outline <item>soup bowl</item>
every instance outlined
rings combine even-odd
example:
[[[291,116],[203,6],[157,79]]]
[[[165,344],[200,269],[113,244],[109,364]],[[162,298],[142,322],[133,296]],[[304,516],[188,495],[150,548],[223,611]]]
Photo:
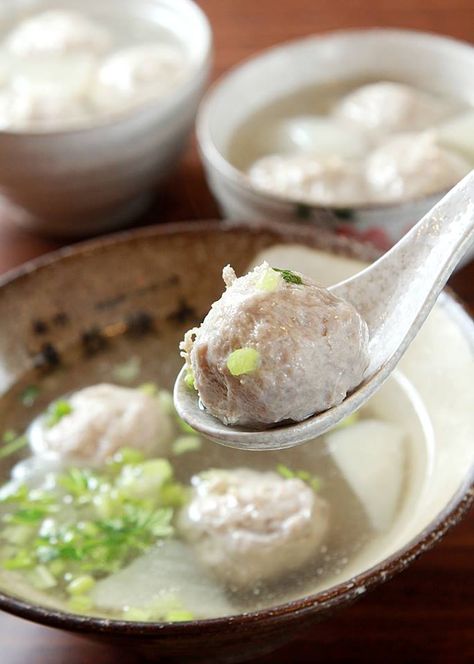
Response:
[[[24,378],[43,381],[45,393],[31,409],[31,416],[49,400],[84,383],[84,375],[100,377],[111,361],[110,351],[122,334],[128,334],[138,346],[167,359],[158,380],[171,384],[180,362],[176,346],[184,330],[201,319],[222,289],[220,272],[230,262],[239,274],[265,257],[272,263],[300,270],[329,285],[355,272],[374,257],[373,248],[306,227],[289,228],[276,223],[198,222],[128,232],[68,248],[34,261],[3,277],[0,283],[0,417],[2,424],[19,409],[17,385],[24,385]],[[130,649],[145,659],[185,661],[241,661],[272,650],[295,637],[301,630],[328,617],[334,610],[362,597],[366,592],[396,574],[436,542],[466,511],[473,500],[474,452],[472,446],[473,413],[468,407],[473,376],[472,353],[474,338],[474,325],[459,303],[445,292],[419,335],[399,365],[399,370],[375,397],[370,407],[377,416],[402,426],[409,437],[413,454],[401,509],[391,527],[357,552],[344,568],[289,594],[277,603],[265,602],[259,609],[217,618],[176,623],[134,622],[74,614],[51,603],[42,595],[27,593],[21,583],[8,581],[0,574],[0,609],[29,620]],[[290,451],[295,460],[319,454],[319,443],[310,443]],[[69,364],[69,348],[80,348],[79,362]],[[4,478],[11,463],[3,459],[1,469]],[[6,395],[11,395],[8,408],[4,404]],[[225,454],[235,451],[216,447]]]
[[[106,115],[93,117],[86,125],[59,130],[0,131],[0,203],[3,215],[20,225],[42,234],[66,237],[84,237],[124,226],[143,213],[152,202],[154,191],[176,166],[192,129],[198,105],[210,70],[212,43],[211,29],[203,11],[191,0],[135,0],[132,4],[126,0],[62,0],[61,7],[85,12],[100,23],[107,25],[114,16],[126,17],[130,26],[130,39],[136,39],[134,32],[138,20],[149,29],[166,29],[183,49],[189,64],[189,71],[177,87],[164,96],[142,101],[131,108],[117,109]],[[15,20],[54,6],[54,2],[6,0],[0,9],[0,32]]]
[[[197,137],[209,184],[225,216],[232,219],[262,220],[275,219],[296,223],[307,223],[329,229],[336,233],[370,242],[382,250],[386,250],[398,241],[446,192],[442,191],[418,199],[386,204],[327,206],[292,200],[284,196],[264,192],[254,187],[249,178],[240,168],[232,152],[233,140],[241,127],[267,107],[304,89],[338,83],[361,84],[368,81],[391,80],[407,84],[472,105],[474,98],[471,91],[474,83],[474,49],[471,45],[438,35],[406,30],[386,29],[355,29],[311,36],[276,46],[254,56],[225,75],[207,92],[200,106],[197,119]]]

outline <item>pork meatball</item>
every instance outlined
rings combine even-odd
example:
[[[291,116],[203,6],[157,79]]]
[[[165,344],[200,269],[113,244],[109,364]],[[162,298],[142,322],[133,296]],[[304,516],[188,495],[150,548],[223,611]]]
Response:
[[[98,71],[95,97],[98,106],[108,108],[115,108],[117,101],[125,102],[137,102],[154,97],[158,97],[172,89],[180,82],[186,70],[185,55],[176,47],[164,44],[146,44],[128,48],[113,54],[104,61]]]
[[[359,126],[376,134],[385,134],[425,128],[440,121],[450,110],[448,104],[435,97],[403,84],[391,82],[379,82],[365,85],[348,94],[335,108],[334,115],[339,118],[353,122]]]
[[[5,44],[7,50],[15,56],[26,57],[41,55],[54,55],[85,51],[89,53],[100,53],[107,49],[111,42],[111,35],[107,30],[78,12],[71,10],[52,9],[33,16],[20,23],[7,37]]]
[[[220,300],[215,302],[200,327],[189,331],[181,345],[182,352],[202,403],[210,413],[226,424],[262,428],[284,420],[299,421],[338,404],[361,382],[368,363],[368,327],[351,304],[336,297],[310,279],[298,273],[274,269],[264,263],[238,280],[234,271],[228,265],[222,273],[227,287]]]
[[[367,180],[372,192],[373,199],[383,202],[398,202],[440,192],[453,186],[469,172],[471,168],[468,162],[460,156],[436,144],[434,135],[430,132],[415,134],[405,134],[393,137],[385,142],[368,157],[366,169]]]
[[[363,170],[357,162],[343,159],[337,156],[327,157],[306,153],[288,155],[271,155],[263,157],[255,162],[248,171],[248,176],[253,186],[266,193],[277,195],[294,200],[311,204],[334,206],[351,206],[365,202],[366,198],[365,184],[363,176]]]
[[[178,528],[183,538],[192,545],[200,562],[209,569],[222,581],[237,589],[273,579],[287,572],[297,569],[316,556],[328,529],[329,509],[326,501],[317,496],[311,488],[298,478],[285,479],[274,472],[261,472],[242,468],[233,470],[211,470],[192,478],[193,491],[190,501],[181,511],[178,518]]]
[[[79,98],[48,89],[33,89],[16,90],[8,89],[0,93],[0,130],[20,131],[35,130],[48,130],[73,126],[87,122],[91,118],[87,108]]]
[[[53,404],[49,411],[35,421],[29,432],[30,445],[36,455],[63,461],[99,466],[120,449],[126,447],[135,447],[147,456],[160,455],[166,452],[172,436],[172,423],[168,414],[163,411],[159,400],[136,389],[125,388],[109,384],[99,384],[75,392],[69,399],[59,402],[60,409]]]

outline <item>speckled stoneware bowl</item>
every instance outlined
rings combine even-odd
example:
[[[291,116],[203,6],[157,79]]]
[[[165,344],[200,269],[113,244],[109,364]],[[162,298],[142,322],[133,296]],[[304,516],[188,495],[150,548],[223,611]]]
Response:
[[[413,31],[386,29],[341,31],[313,36],[274,47],[246,61],[221,78],[206,95],[200,107],[197,120],[198,141],[210,186],[225,216],[234,219],[262,220],[271,219],[308,223],[329,229],[336,233],[370,242],[383,251],[388,249],[441,198],[445,191],[421,199],[395,204],[329,208],[291,201],[283,197],[264,193],[254,188],[246,175],[232,164],[229,158],[229,147],[237,129],[259,110],[302,89],[334,82],[374,80],[398,80],[470,104],[474,103],[474,49],[472,45],[437,35]]]
[[[131,24],[138,19],[152,25],[164,26],[182,46],[189,61],[190,70],[179,85],[166,96],[145,102],[129,110],[119,111],[108,119],[103,118],[76,130],[33,132],[0,131],[0,205],[3,217],[7,216],[14,222],[40,233],[68,237],[83,237],[121,227],[129,223],[149,206],[156,186],[169,175],[181,155],[193,126],[195,115],[210,69],[212,35],[209,24],[202,10],[191,0],[64,0],[58,3],[51,0],[2,0],[0,11],[0,35],[13,20],[53,6],[86,11],[95,19],[106,22],[113,12],[129,17]]]
[[[265,256],[271,263],[299,269],[328,285],[349,276],[373,257],[373,251],[346,239],[305,227],[290,228],[274,224],[198,222],[141,230],[91,242],[37,260],[2,278],[0,285],[0,393],[12,390],[27,371],[47,372],[49,384],[73,371],[84,371],[91,363],[106,362],[116,334],[131,334],[139,344],[150,344],[171,362],[166,380],[170,382],[180,362],[176,346],[184,330],[202,317],[222,289],[221,269],[230,262],[240,274],[251,264]],[[328,617],[335,609],[364,596],[365,592],[397,573],[438,540],[471,505],[474,465],[472,400],[474,324],[454,298],[444,293],[419,335],[403,359],[398,372],[375,397],[377,410],[384,418],[400,422],[421,451],[414,460],[404,503],[392,527],[354,555],[346,567],[309,589],[305,596],[289,596],[287,601],[258,612],[178,624],[134,623],[75,615],[21,598],[21,589],[17,584],[0,591],[0,608],[30,620],[133,650],[137,658],[155,661],[241,661],[276,648],[294,637],[303,629]],[[67,369],[67,349],[78,344],[84,353],[81,365]],[[0,469],[3,477],[8,469],[4,460]],[[6,415],[0,399],[0,419]],[[304,446],[293,449],[297,456]]]

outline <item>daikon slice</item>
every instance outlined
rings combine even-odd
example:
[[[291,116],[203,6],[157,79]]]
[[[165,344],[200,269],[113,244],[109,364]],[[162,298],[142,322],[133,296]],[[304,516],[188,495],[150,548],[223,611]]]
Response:
[[[441,125],[436,131],[436,140],[441,146],[449,148],[463,154],[463,156],[474,162],[474,108]]]
[[[270,125],[263,135],[262,140],[265,144],[264,149],[277,153],[310,152],[319,157],[327,157],[336,156],[349,159],[362,158],[369,148],[367,139],[363,132],[340,121],[317,116],[295,116]]]
[[[190,549],[177,540],[166,540],[135,560],[125,568],[98,582],[94,588],[91,595],[96,606],[103,610],[122,611],[128,607],[139,608],[147,608],[161,599],[166,602],[171,596],[196,618],[220,617],[235,612],[221,586],[200,567]]]
[[[362,504],[374,529],[380,531],[388,529],[393,521],[399,505],[406,460],[405,433],[394,424],[373,419],[364,419],[347,428],[338,429],[328,434],[326,438],[330,453],[341,473]]]

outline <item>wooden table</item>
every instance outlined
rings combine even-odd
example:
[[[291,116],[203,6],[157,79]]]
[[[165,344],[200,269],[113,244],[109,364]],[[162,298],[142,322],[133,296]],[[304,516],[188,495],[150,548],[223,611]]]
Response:
[[[474,524],[471,517],[451,531],[444,541],[400,576],[376,590],[362,601],[345,610],[275,655],[258,660],[255,664],[274,664],[322,662],[405,664],[431,663],[452,664],[474,662]],[[200,4],[210,17],[215,33],[215,76],[261,48],[310,33],[344,27],[383,26],[403,27],[445,33],[469,41],[474,41],[474,5],[470,0],[344,0],[202,0]],[[105,664],[135,662],[112,650],[5,615],[0,615],[0,664]],[[195,148],[191,145],[181,166],[164,193],[160,194],[154,209],[141,223],[165,222],[174,220],[217,217],[218,213],[206,186]],[[60,246],[61,242],[38,238],[16,229],[5,219],[0,218],[0,273],[28,259]],[[474,309],[474,261],[451,279],[451,287]]]

